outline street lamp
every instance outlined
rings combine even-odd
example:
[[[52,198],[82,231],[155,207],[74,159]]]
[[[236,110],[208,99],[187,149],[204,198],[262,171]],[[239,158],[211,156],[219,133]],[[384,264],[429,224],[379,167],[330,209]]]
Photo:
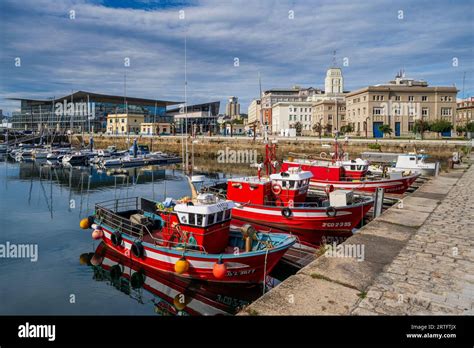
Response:
[[[366,116],[365,123],[365,127],[366,139],[368,139],[368,121],[370,118],[370,116],[368,116],[367,118]]]
[[[322,122],[323,118],[322,116],[319,120],[319,136],[321,140],[322,130]]]

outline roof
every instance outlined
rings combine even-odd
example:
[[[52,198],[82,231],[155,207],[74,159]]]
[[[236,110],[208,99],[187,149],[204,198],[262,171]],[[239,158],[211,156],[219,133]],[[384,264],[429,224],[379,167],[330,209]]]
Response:
[[[191,109],[196,108],[214,104],[220,107],[220,101],[212,101],[214,102],[210,102],[204,103],[188,105],[187,107],[188,109],[188,112],[190,108]],[[170,113],[171,112],[179,112],[184,106],[184,105],[179,107],[167,110],[166,112]],[[200,110],[195,110],[198,111]]]
[[[11,100],[15,100],[35,102],[41,103],[50,102],[53,100],[76,99],[86,99],[88,96],[90,100],[94,100],[104,102],[116,102],[123,101],[126,97],[127,103],[138,103],[144,105],[151,106],[155,106],[156,103],[159,106],[165,106],[178,104],[183,102],[175,101],[168,101],[162,100],[141,98],[133,97],[129,97],[95,93],[91,92],[83,91],[78,91],[71,94],[64,96],[56,98],[56,97],[48,99],[40,99],[18,98],[5,98]]]
[[[346,97],[349,97],[366,92],[378,92],[391,91],[412,92],[446,92],[457,93],[458,91],[456,87],[432,86],[420,87],[422,86],[412,86],[402,85],[388,84],[386,85],[382,85],[370,86],[359,89],[351,92],[346,95]]]

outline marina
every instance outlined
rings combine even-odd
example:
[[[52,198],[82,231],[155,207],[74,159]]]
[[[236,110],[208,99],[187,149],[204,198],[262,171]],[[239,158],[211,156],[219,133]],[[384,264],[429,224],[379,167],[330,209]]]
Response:
[[[151,303],[142,313],[166,315],[211,315],[216,313],[235,314],[245,309],[264,294],[320,259],[326,245],[338,245],[358,235],[358,231],[372,224],[379,214],[397,205],[424,184],[430,178],[418,177],[404,194],[385,193],[378,201],[380,207],[376,207],[376,196],[366,192],[354,193],[327,187],[321,191],[310,191],[311,171],[289,167],[280,173],[276,166],[276,146],[267,144],[266,153],[273,155],[263,159],[262,165],[257,168],[248,167],[245,175],[232,172],[232,165],[216,175],[215,170],[206,170],[206,166],[198,158],[194,166],[200,169],[189,176],[181,170],[181,158],[159,152],[154,152],[174,161],[161,164],[107,167],[99,164],[105,159],[110,160],[117,151],[122,158],[143,158],[154,155],[142,147],[142,154],[134,153],[133,147],[125,152],[116,148],[73,150],[65,148],[16,147],[5,154],[2,188],[7,189],[19,185],[28,191],[26,204],[31,205],[36,194],[42,210],[46,210],[52,225],[65,219],[92,232],[92,236],[75,228],[69,229],[82,249],[74,248],[80,256],[78,265],[89,265],[78,269],[79,274],[93,270],[94,276],[117,289],[119,284],[125,286],[124,294],[134,298],[144,288]],[[295,228],[288,224],[301,214],[299,209],[309,209],[322,218],[319,227]],[[337,216],[345,216],[337,205],[359,204],[357,200],[368,203],[351,225],[338,222]],[[205,290],[190,291],[186,301],[200,303],[206,310],[177,305],[174,300],[182,286]],[[277,211],[282,220],[248,216],[250,198],[260,210]],[[57,158],[75,154],[94,161],[64,164]],[[230,282],[245,290],[229,294],[225,282]],[[64,200],[69,202],[66,216],[59,208]],[[216,303],[216,298],[226,299],[237,306]],[[52,313],[67,311],[66,308],[52,308]],[[245,259],[247,253],[256,265],[252,266]],[[354,172],[358,181],[367,175]],[[245,269],[234,268],[240,263],[247,264]],[[243,193],[244,188],[253,193],[248,197]],[[18,154],[29,153],[33,155],[19,158]],[[147,255],[160,255],[155,261]],[[163,289],[175,294],[170,298]],[[259,197],[259,185],[265,194]],[[221,240],[211,237],[218,232]],[[176,223],[185,224],[176,230]],[[224,202],[227,208],[219,212]],[[92,241],[94,247],[86,252]],[[213,224],[218,224],[219,230],[214,229]],[[203,270],[195,267],[202,263]],[[83,283],[84,291],[89,284]],[[226,258],[226,251],[232,258]]]

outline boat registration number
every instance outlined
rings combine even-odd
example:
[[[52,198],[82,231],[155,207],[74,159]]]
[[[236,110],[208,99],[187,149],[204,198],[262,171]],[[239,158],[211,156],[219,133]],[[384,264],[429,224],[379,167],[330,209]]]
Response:
[[[322,223],[322,227],[349,227],[351,226],[351,222],[334,222],[336,223],[330,222],[324,223]]]
[[[232,277],[236,276],[247,275],[255,273],[255,269],[250,269],[250,270],[232,271],[228,271],[227,274],[228,277]]]

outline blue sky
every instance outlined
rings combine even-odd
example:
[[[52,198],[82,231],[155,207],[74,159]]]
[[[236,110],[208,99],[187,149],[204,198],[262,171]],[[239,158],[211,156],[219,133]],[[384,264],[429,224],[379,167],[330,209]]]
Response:
[[[124,72],[127,68],[127,95],[172,100],[184,100],[184,37],[187,36],[188,103],[221,100],[224,105],[227,96],[239,96],[243,112],[259,92],[258,75],[260,71],[263,89],[289,87],[297,85],[323,88],[325,71],[332,62],[332,52],[336,49],[339,66],[346,56],[350,65],[343,68],[346,91],[389,81],[403,67],[409,77],[427,80],[430,85],[457,86],[462,97],[463,76],[465,72],[465,96],[474,96],[474,0],[446,1],[406,1],[376,0],[362,2],[337,0],[311,1],[243,1],[237,0],[187,1],[37,0],[1,0],[0,9],[0,108],[9,112],[19,107],[18,102],[5,100],[9,97],[45,98],[64,95],[79,90],[123,95]],[[185,10],[185,20],[179,19],[179,10]],[[130,58],[130,67],[124,68],[125,57]],[[21,67],[15,67],[15,58],[21,58]],[[75,10],[75,19],[70,19],[70,10]],[[289,11],[293,11],[295,18],[289,19]],[[453,66],[453,58],[458,59],[458,66]],[[403,19],[398,19],[399,11],[403,11]],[[240,65],[234,66],[236,56]]]

